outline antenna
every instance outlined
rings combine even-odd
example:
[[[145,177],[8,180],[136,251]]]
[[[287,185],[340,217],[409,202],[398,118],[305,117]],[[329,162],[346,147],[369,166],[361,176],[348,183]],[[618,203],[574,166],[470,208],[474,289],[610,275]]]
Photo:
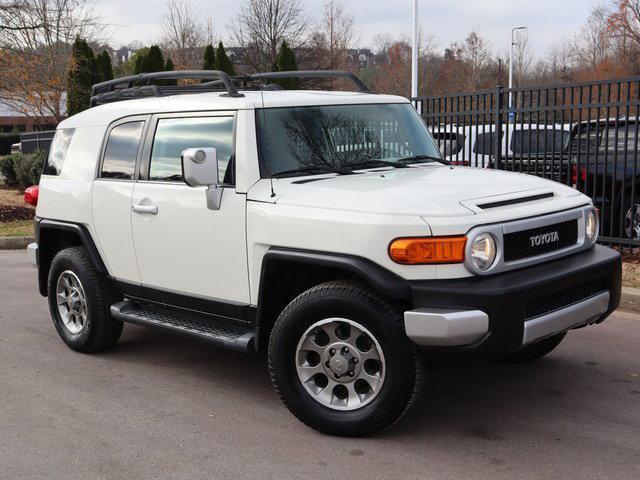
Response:
[[[263,89],[260,89],[262,104],[262,112],[261,110],[262,119],[265,131],[265,137],[267,157],[267,164],[269,172],[270,185],[271,191],[271,198],[276,196],[273,185],[273,176],[271,166],[271,160],[269,144],[268,126],[267,124],[265,112],[264,91]]]

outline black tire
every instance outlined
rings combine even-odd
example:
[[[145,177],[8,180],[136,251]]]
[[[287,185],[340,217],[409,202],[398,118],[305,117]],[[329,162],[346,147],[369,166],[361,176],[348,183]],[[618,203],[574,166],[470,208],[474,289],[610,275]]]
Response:
[[[113,318],[109,312],[109,308],[115,301],[115,295],[105,281],[96,271],[84,247],[73,247],[62,250],[56,254],[52,262],[48,278],[48,294],[49,306],[53,322],[60,337],[71,349],[85,353],[106,349],[114,345],[120,338],[123,327],[122,322]],[[81,283],[86,297],[87,318],[83,329],[77,333],[73,333],[65,326],[58,309],[56,294],[56,287],[58,279],[64,271],[71,271],[77,276]]]
[[[345,436],[363,436],[375,434],[391,426],[405,414],[415,401],[420,389],[423,376],[421,359],[416,345],[408,339],[404,330],[401,312],[367,289],[353,283],[341,281],[325,283],[310,289],[295,298],[280,315],[270,335],[268,358],[270,376],[276,391],[286,406],[297,418],[310,427],[327,434]],[[357,409],[348,411],[335,410],[316,401],[304,388],[298,376],[294,359],[298,342],[305,331],[317,321],[333,317],[345,318],[362,325],[375,337],[383,352],[385,360],[385,379],[376,397],[369,403]]]
[[[541,358],[553,351],[562,341],[568,332],[564,332],[527,346],[513,353],[502,359],[502,361],[510,363],[528,363]]]
[[[640,239],[640,236],[636,233],[635,226],[639,225],[634,214],[640,204],[640,195],[635,195],[633,199],[633,203],[630,202],[630,193],[627,191],[622,194],[618,203],[622,205],[621,211],[619,213],[616,217],[616,231],[619,231],[619,237],[634,240]],[[622,219],[621,232],[618,225],[620,216]]]

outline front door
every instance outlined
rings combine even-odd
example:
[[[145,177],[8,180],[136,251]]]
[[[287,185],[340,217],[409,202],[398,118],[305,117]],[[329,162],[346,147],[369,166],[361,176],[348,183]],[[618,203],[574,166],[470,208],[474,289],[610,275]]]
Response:
[[[182,114],[158,115],[152,119],[149,137],[141,166],[140,179],[135,185],[132,200],[131,220],[135,250],[141,283],[145,286],[197,298],[249,304],[250,303],[246,243],[246,196],[235,192],[233,171],[235,112],[216,112],[204,114]],[[182,177],[181,152],[187,148],[214,147],[217,151],[220,179],[226,181],[220,210],[208,210],[204,188],[194,188],[187,186]]]

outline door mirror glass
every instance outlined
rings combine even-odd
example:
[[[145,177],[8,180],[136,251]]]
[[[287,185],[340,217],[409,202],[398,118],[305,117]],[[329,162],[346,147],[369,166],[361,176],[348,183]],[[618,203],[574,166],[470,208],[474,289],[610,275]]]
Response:
[[[182,173],[185,181],[189,186],[194,187],[201,186],[216,187],[219,183],[217,158],[216,149],[211,147],[204,148],[189,148],[184,150],[181,155]]]

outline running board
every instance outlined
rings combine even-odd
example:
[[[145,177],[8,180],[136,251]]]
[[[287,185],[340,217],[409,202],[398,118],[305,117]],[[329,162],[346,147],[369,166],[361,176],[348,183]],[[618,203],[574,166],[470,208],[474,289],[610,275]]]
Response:
[[[214,345],[244,352],[252,351],[254,332],[250,328],[217,321],[172,310],[140,304],[126,300],[110,306],[110,312],[113,317],[124,322],[146,326],[157,327],[186,336],[204,341]]]

